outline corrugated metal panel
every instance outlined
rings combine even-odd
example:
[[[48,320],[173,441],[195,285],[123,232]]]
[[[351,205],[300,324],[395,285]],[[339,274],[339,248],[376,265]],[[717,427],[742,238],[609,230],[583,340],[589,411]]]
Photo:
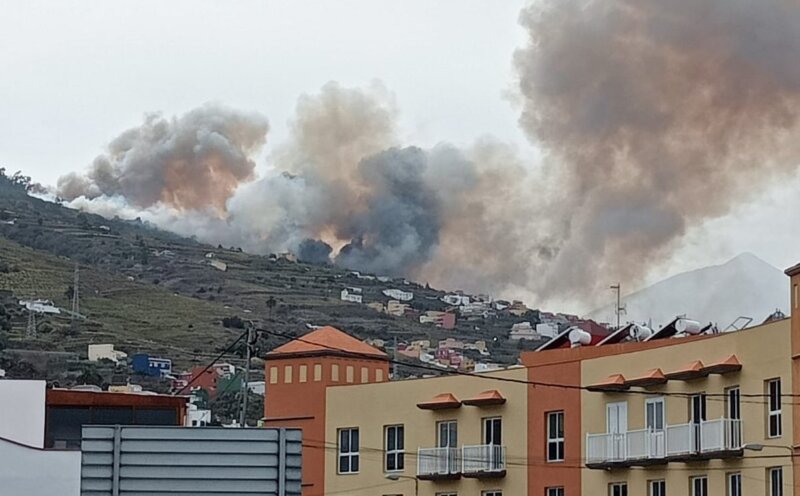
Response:
[[[247,429],[124,426],[85,426],[83,430],[82,451],[81,496],[248,496],[301,496],[301,431],[296,429]]]

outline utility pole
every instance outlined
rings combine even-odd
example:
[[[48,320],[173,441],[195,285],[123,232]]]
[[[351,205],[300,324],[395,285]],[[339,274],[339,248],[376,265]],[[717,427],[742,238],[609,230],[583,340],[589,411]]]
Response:
[[[626,308],[621,303],[621,286],[620,282],[610,286],[610,289],[614,290],[616,294],[615,312],[616,316],[616,329],[619,329],[621,324],[621,315],[626,312]]]
[[[246,358],[244,376],[242,387],[242,408],[240,412],[240,427],[242,428],[246,427],[246,420],[248,403],[249,389],[249,385],[250,365],[254,343],[253,335],[255,336],[253,323],[249,320],[246,324],[247,329],[246,346]]]
[[[33,308],[29,308],[29,316],[26,331],[26,339],[35,339],[37,336],[37,329],[35,313]],[[32,302],[30,305],[32,306]]]
[[[80,311],[79,296],[79,266],[77,260],[75,264],[74,274],[73,289],[72,308],[71,321],[70,325],[72,333],[76,333],[78,330],[78,316]]]

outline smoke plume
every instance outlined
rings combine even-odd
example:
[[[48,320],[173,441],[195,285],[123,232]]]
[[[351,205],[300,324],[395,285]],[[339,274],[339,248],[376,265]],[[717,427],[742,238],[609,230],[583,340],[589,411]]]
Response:
[[[800,47],[800,4],[783,0],[676,0],[668,2],[657,0],[562,0],[537,3],[523,11],[519,20],[529,33],[529,44],[514,55],[521,92],[524,98],[520,124],[532,141],[544,151],[562,194],[544,209],[560,222],[548,250],[554,256],[543,268],[541,290],[568,293],[584,286],[601,287],[615,280],[637,281],[654,261],[669,255],[689,225],[724,214],[747,193],[797,168],[799,158],[800,66],[796,62]]]
[[[99,156],[95,159],[86,175],[69,174],[58,181],[58,195],[69,201],[81,196],[88,198],[122,196],[134,207],[146,208],[161,203],[179,210],[210,208],[224,213],[226,201],[242,182],[252,179],[255,165],[250,156],[264,144],[268,126],[266,119],[256,114],[245,114],[214,105],[207,105],[170,121],[157,114],[148,115],[142,125],[124,132],[109,144],[107,153]]]
[[[525,164],[514,148],[487,137],[463,149],[444,143],[427,150],[407,145],[398,137],[395,105],[390,93],[378,84],[361,91],[329,83],[318,93],[300,98],[287,142],[269,151],[267,172],[256,179],[253,164],[269,127],[263,117],[205,105],[177,119],[149,116],[143,125],[120,135],[83,175],[69,175],[59,180],[59,194],[82,208],[133,213],[177,232],[259,253],[293,250],[304,260],[335,263],[358,270],[410,277],[444,287],[538,296],[537,305],[547,298],[589,302],[613,281],[635,286],[653,263],[670,256],[688,227],[725,214],[750,192],[794,172],[800,159],[800,64],[800,5],[782,0],[635,0],[544,0],[522,11],[519,21],[529,34],[528,44],[513,55],[521,99],[520,125],[543,158],[541,164]]]

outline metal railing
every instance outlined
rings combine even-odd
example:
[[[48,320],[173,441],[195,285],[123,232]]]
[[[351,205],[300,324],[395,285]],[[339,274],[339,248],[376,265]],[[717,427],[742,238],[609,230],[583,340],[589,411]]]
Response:
[[[506,470],[506,450],[505,446],[499,445],[476,445],[474,446],[464,446],[462,449],[462,462],[463,466],[462,473],[467,474],[485,473],[500,472]]]
[[[644,460],[659,460],[674,457],[740,450],[744,444],[742,433],[742,420],[721,418],[700,422],[665,426],[663,430],[646,429],[615,433],[587,434],[586,447],[587,464],[634,462]]]
[[[457,448],[419,448],[417,458],[417,476],[442,476],[458,474],[461,472],[461,450]]]

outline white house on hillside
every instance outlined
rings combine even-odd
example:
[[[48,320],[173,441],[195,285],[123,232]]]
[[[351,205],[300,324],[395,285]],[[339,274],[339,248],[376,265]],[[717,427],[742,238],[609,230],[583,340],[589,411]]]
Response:
[[[347,287],[342,289],[340,297],[342,301],[346,301],[356,303],[363,303],[362,293],[362,289],[354,287]]]
[[[405,291],[398,289],[393,288],[391,289],[386,289],[381,292],[386,296],[392,298],[399,301],[409,301],[413,299],[413,293]]]
[[[116,363],[123,359],[127,358],[127,354],[121,351],[115,350],[113,344],[90,344],[88,347],[88,360],[94,362],[104,359],[110,360]]]

